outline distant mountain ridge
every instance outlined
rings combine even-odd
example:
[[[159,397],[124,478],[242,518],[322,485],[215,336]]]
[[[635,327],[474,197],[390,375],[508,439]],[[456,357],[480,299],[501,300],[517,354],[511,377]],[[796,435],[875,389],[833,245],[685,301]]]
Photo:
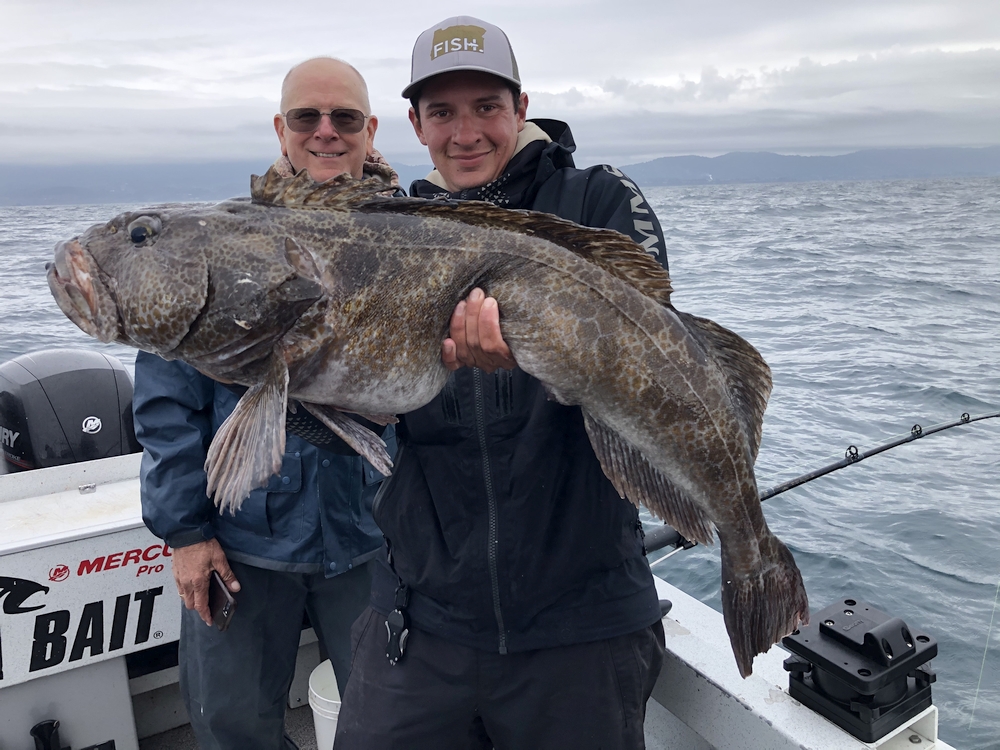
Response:
[[[714,157],[689,156],[667,157],[622,167],[623,171],[641,186],[655,186],[723,183],[744,183],[843,180],[847,181],[860,180],[987,176],[1000,175],[1000,146],[977,148],[874,149],[833,156],[794,156],[763,152],[736,152]]]
[[[621,168],[642,187],[704,184],[963,177],[1000,175],[1000,146],[977,148],[877,149],[834,156],[789,156],[766,152],[735,152],[716,157],[687,156],[665,157]],[[262,173],[270,164],[260,161],[182,164],[84,165],[0,165],[0,205],[10,206],[209,201],[249,194],[249,175]],[[402,186],[406,189],[412,180],[422,178],[432,169],[429,165],[412,166],[396,164]]]

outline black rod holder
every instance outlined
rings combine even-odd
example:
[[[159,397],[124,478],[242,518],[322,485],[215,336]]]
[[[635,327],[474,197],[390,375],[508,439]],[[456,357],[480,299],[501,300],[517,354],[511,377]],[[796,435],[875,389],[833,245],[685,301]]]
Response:
[[[864,742],[874,742],[932,705],[931,684],[937,678],[926,662],[937,655],[937,642],[928,635],[912,629],[902,620],[880,611],[871,604],[847,597],[811,616],[811,622],[783,639],[781,644],[794,654],[785,660],[784,667],[790,672],[789,694]]]

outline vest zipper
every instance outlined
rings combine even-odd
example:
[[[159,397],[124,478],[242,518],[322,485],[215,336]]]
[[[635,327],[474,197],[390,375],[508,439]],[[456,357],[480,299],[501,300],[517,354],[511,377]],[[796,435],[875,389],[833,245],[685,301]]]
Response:
[[[504,656],[507,652],[506,636],[500,601],[497,565],[498,529],[497,508],[486,438],[485,407],[481,370],[473,367],[473,374],[477,429],[480,446],[488,506],[489,529],[488,534],[488,564],[490,575],[495,618],[499,629],[499,653]]]

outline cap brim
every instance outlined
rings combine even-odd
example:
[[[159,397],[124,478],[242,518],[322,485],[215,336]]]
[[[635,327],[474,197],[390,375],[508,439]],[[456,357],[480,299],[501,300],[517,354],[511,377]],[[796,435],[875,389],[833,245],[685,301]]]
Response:
[[[485,73],[509,82],[520,88],[521,84],[518,80],[512,77],[501,74],[494,70],[482,66],[468,65],[460,65],[431,73],[430,73],[410,83],[402,92],[402,97],[406,99],[412,98],[428,80],[441,75],[458,71],[473,71]]]

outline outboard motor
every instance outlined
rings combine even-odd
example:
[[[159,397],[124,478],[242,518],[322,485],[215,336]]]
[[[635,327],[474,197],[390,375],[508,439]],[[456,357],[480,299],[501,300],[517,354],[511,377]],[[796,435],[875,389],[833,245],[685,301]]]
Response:
[[[36,750],[64,750],[60,741],[58,729],[60,725],[59,721],[50,719],[38,723],[31,728],[30,735],[34,740]]]
[[[138,452],[142,449],[134,435],[132,412],[132,378],[117,358],[96,351],[72,349],[50,349],[20,356],[0,365],[0,443],[8,467],[13,471],[41,468]]]

